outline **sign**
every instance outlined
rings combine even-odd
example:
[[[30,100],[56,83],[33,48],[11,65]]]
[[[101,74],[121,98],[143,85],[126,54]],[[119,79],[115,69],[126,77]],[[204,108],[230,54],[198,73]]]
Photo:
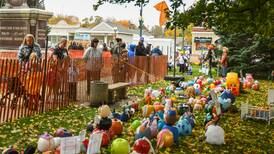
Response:
[[[47,22],[45,21],[39,21],[38,24],[38,35],[36,39],[39,44],[41,48],[45,48],[46,33],[47,26]]]
[[[96,133],[93,133],[90,137],[89,143],[88,145],[87,154],[99,154],[100,152],[101,145],[102,139],[102,133],[100,132]]]
[[[210,37],[195,37],[194,40],[195,44],[196,42],[203,43],[211,43],[212,42],[212,38]]]
[[[61,138],[61,154],[79,154],[80,152],[80,140],[79,136],[75,136],[73,137],[69,137]]]
[[[271,104],[274,105],[274,89],[269,89],[268,94],[268,102],[271,106]]]
[[[74,39],[77,40],[89,40],[87,41],[91,40],[90,34],[86,33],[75,33]]]
[[[24,38],[25,35],[29,32],[28,23],[26,20],[0,20],[0,47],[14,47],[18,48],[22,42]]]

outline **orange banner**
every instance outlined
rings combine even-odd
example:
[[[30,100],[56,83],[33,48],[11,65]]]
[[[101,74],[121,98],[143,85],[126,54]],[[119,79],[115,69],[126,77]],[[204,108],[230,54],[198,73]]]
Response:
[[[168,19],[167,16],[168,6],[165,1],[163,1],[158,3],[153,7],[157,10],[160,11],[159,25],[161,26],[165,24]]]

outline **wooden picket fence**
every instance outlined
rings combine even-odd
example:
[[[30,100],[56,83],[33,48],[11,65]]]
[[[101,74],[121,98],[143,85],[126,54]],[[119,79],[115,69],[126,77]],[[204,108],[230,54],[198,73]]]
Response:
[[[9,122],[21,118],[62,108],[78,102],[84,102],[90,99],[88,95],[86,95],[87,89],[87,78],[86,73],[87,63],[81,59],[70,59],[69,63],[65,66],[52,59],[44,60],[35,60],[31,61],[27,64],[20,64],[17,59],[0,59],[0,123]],[[157,81],[162,80],[167,73],[167,56],[156,56],[154,57],[137,57],[131,58],[126,61],[119,60],[112,58],[106,58],[102,60],[100,71],[100,80],[109,84],[119,82],[128,82],[133,85],[140,84],[144,84]],[[74,77],[71,72],[76,72]]]

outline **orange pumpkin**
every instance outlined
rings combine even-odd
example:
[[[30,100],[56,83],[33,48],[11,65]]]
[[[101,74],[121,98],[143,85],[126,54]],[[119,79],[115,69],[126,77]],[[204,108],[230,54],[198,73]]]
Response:
[[[157,102],[155,103],[154,104],[154,108],[155,112],[162,111],[163,111],[165,106],[160,103],[161,102]]]
[[[150,104],[148,105],[152,104],[152,99],[150,95],[147,95],[145,98],[145,104]]]
[[[121,121],[117,119],[113,119],[112,121],[112,125],[110,129],[110,136],[111,138],[115,136],[116,135],[120,135],[121,134],[123,130],[123,126]]]
[[[143,111],[143,116],[145,117],[149,117],[152,112],[153,114],[154,110],[154,106],[152,105],[145,105],[145,107],[144,105],[142,109]]]
[[[164,130],[161,130],[157,136],[157,147],[160,148],[165,148],[169,147],[173,144],[174,140],[174,138],[173,134],[170,130],[166,129],[162,129]]]

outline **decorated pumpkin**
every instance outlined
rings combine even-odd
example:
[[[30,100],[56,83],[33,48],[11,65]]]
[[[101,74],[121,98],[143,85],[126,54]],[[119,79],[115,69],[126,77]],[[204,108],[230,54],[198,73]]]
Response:
[[[231,105],[231,99],[227,98],[228,99],[223,99],[220,97],[218,97],[218,100],[221,106],[222,112],[228,111],[228,110]]]
[[[37,146],[38,151],[42,152],[51,151],[55,149],[55,143],[53,137],[54,136],[49,135],[51,134],[46,133],[40,136],[38,141]]]
[[[151,139],[151,130],[149,126],[149,122],[150,121],[146,120],[137,128],[135,135],[135,139],[137,139],[141,138],[146,137],[149,139]]]
[[[127,140],[120,138],[118,138],[114,140],[111,145],[111,154],[129,154],[130,150],[130,146]]]
[[[177,110],[179,115],[183,115],[185,112],[190,111],[190,106],[189,105],[184,103],[180,103],[177,107]]]
[[[100,108],[99,106],[98,113],[102,118],[105,118],[111,115],[111,111],[109,106],[107,105],[102,105]]]
[[[131,108],[135,109],[135,111],[138,111],[139,109],[139,104],[137,102],[133,101],[131,105]]]
[[[133,147],[133,152],[130,154],[148,154],[153,153],[154,150],[153,149],[151,143],[148,139],[144,137],[145,138],[141,138],[135,141]]]
[[[134,120],[130,126],[130,127],[133,131],[137,131],[135,130],[142,124],[140,120]]]
[[[185,94],[188,98],[196,96],[195,95],[195,90],[193,86],[191,86],[187,87],[187,89],[185,90]]]
[[[190,135],[192,132],[192,127],[188,120],[186,119],[180,119],[176,125],[176,126],[178,129],[179,135],[184,136]]]
[[[173,138],[175,143],[178,142],[179,136],[179,132],[177,127],[168,125],[164,125],[163,128],[163,129],[167,129],[171,131],[173,135]]]
[[[210,144],[214,144],[219,145],[224,144],[224,134],[225,136],[224,132],[225,133],[223,129],[224,128],[219,127],[221,126],[215,125],[210,125],[210,127],[209,125],[205,134],[206,138],[206,142]]]
[[[112,124],[110,128],[110,136],[112,137],[116,135],[120,135],[121,134],[123,130],[123,126],[121,121],[117,119],[112,119]]]
[[[159,102],[155,102],[154,104],[154,108],[155,112],[162,111],[164,110],[165,106],[163,105]]]
[[[64,128],[61,128],[57,129],[54,135],[54,136],[59,137],[69,137],[73,135],[68,131],[66,131],[68,130]]]
[[[171,109],[166,111],[165,110],[164,117],[165,123],[168,125],[174,125],[176,123],[177,119],[177,114],[175,110]]]
[[[172,146],[173,142],[174,144],[174,139],[173,134],[170,130],[166,129],[162,129],[164,130],[161,130],[157,136],[157,147],[160,148],[166,148]]]
[[[154,106],[152,105],[144,105],[142,109],[143,110],[143,114],[141,114],[145,117],[149,117],[151,113],[152,114],[154,111]]]
[[[257,91],[258,89],[259,91],[259,82],[256,80],[252,86],[252,89]]]
[[[151,136],[152,138],[156,137],[158,133],[158,120],[159,119],[155,118],[150,122]]]

